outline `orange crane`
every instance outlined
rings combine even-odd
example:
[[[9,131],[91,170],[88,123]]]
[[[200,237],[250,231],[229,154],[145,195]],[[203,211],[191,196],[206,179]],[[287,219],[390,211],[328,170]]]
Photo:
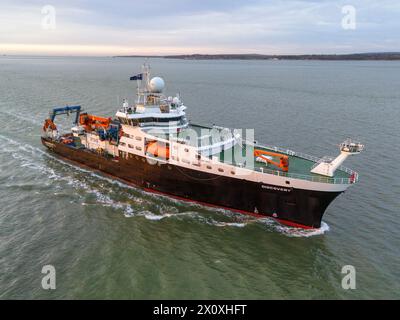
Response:
[[[258,149],[254,149],[254,155],[255,157],[259,157],[269,163],[281,169],[285,172],[288,172],[289,166],[289,157],[286,155],[281,154],[267,151]],[[277,157],[279,158],[279,162],[274,161],[268,158],[263,156],[264,155],[268,155],[273,157]]]
[[[105,129],[108,128],[111,121],[111,118],[106,118],[88,114],[86,113],[82,113],[84,114],[80,114],[79,121],[80,125],[84,126],[87,131],[90,131],[98,128],[101,127]]]

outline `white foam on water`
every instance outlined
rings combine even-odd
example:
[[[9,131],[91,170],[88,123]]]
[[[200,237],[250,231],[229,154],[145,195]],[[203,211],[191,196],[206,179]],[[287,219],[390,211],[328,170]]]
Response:
[[[248,223],[248,221],[223,221],[218,221],[210,217],[206,217],[201,215],[197,215],[197,220],[201,222],[212,226],[221,227],[238,227],[242,228],[246,226]]]
[[[305,229],[287,226],[281,224],[275,220],[271,218],[263,218],[255,220],[258,222],[272,228],[273,230],[278,232],[289,237],[309,237],[322,235],[329,231],[330,229],[329,225],[322,221],[321,223],[321,227],[317,229]]]
[[[4,110],[0,111],[0,112],[8,116],[9,117],[13,117],[19,121],[24,121],[29,122],[36,125],[41,126],[42,126],[43,123],[39,121],[32,118],[25,117],[23,116],[19,116],[18,112],[17,114],[9,112],[3,111]]]
[[[169,217],[169,215],[158,215],[154,214],[150,213],[152,214],[145,214],[144,217],[149,220],[158,221],[167,217]]]
[[[136,214],[135,213],[131,206],[129,205],[128,204],[125,208],[124,212],[124,216],[127,217],[132,217]]]
[[[187,216],[192,217],[197,215],[199,213],[195,212],[192,212],[170,213],[157,214],[147,210],[138,213],[130,214],[123,214],[127,217],[133,217],[131,216],[139,217],[143,217],[147,219],[148,220],[155,221],[159,221],[166,218],[175,218],[183,216]]]
[[[225,226],[232,227],[239,227],[241,228],[246,226],[247,224],[248,223],[244,223],[228,222],[216,222],[212,224],[219,227],[227,227]]]

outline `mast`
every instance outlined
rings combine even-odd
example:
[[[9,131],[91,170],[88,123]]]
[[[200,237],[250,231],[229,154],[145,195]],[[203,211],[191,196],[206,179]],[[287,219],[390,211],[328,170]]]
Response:
[[[148,88],[149,81],[150,77],[150,67],[146,61],[142,66],[142,79],[138,81],[138,96],[137,103],[141,103],[145,106],[147,102]],[[143,101],[140,101],[142,97]]]

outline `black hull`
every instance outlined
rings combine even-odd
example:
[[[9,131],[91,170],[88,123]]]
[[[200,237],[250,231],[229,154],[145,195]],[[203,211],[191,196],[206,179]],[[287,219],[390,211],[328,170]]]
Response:
[[[323,192],[290,188],[285,188],[248,181],[241,179],[227,177],[180,167],[174,165],[157,163],[151,164],[143,157],[132,155],[127,159],[121,159],[117,160],[100,155],[85,149],[77,149],[42,137],[42,143],[53,152],[76,163],[105,173],[128,183],[133,184],[147,190],[161,193],[185,200],[198,202],[209,205],[227,208],[246,214],[273,217],[285,224],[305,228],[320,228],[323,214],[328,206],[341,192]]]

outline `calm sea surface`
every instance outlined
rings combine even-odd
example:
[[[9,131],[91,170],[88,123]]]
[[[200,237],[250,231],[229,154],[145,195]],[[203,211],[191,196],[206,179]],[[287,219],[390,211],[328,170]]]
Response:
[[[188,110],[188,118],[194,122],[240,128],[254,128],[258,142],[277,145],[317,156],[338,155],[337,144],[349,136],[360,139],[367,147],[363,153],[348,160],[345,164],[359,172],[361,181],[335,200],[327,210],[321,230],[309,232],[282,227],[270,220],[255,222],[244,216],[185,203],[150,194],[66,164],[49,154],[40,143],[42,122],[53,106],[81,104],[90,113],[112,116],[125,96],[133,101],[136,83],[127,80],[138,71],[144,59],[130,58],[56,58],[0,57],[0,298],[252,298],[290,298],[303,299],[400,298],[400,62],[242,61],[197,61],[150,59],[153,74],[164,77],[169,95],[180,92]],[[48,263],[56,268],[56,291],[41,289],[42,267]],[[356,290],[344,290],[341,285],[343,265],[353,265],[356,270]]]

